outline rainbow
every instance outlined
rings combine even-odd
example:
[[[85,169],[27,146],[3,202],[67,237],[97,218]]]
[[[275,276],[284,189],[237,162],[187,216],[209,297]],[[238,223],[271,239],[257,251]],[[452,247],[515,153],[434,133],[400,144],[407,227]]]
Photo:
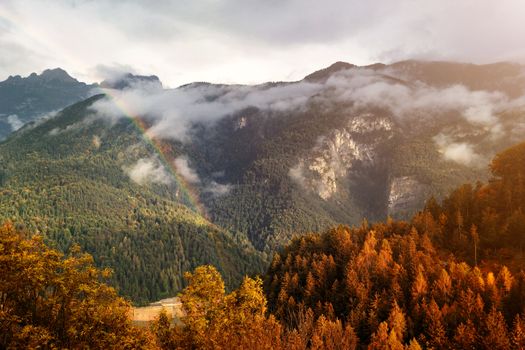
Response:
[[[145,123],[126,106],[117,96],[112,93],[111,89],[104,89],[104,93],[119,110],[122,114],[132,122],[132,124],[140,134],[143,140],[156,154],[163,167],[166,169],[176,184],[182,197],[182,202],[188,206],[194,211],[206,217],[206,210],[200,201],[198,193],[194,187],[178,174],[177,168],[172,160],[169,160],[162,148],[162,146],[160,142],[149,135],[147,131],[148,129]]]
[[[132,123],[141,135],[143,139],[156,154],[163,167],[166,169],[176,183],[182,197],[182,202],[186,204],[191,209],[207,217],[206,211],[204,207],[200,202],[198,192],[186,181],[179,175],[173,161],[169,160],[162,150],[161,144],[147,134],[147,127],[131,110],[114,95],[110,89],[105,89],[104,93],[114,104]],[[11,10],[9,12],[7,8],[0,8],[0,19],[6,20],[11,25],[21,32],[28,42],[43,43],[46,47],[51,48],[54,53],[58,53],[59,56],[67,61],[76,61],[76,59],[54,42],[49,40],[38,31],[29,29],[33,28],[22,20],[24,19]]]

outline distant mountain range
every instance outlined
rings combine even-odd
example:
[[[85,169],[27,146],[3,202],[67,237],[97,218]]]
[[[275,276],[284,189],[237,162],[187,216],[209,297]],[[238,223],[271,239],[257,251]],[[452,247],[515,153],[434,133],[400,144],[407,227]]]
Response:
[[[73,78],[66,72],[59,68],[46,70],[39,75],[33,73],[24,79],[20,76],[11,76],[6,80],[0,83],[0,139],[2,139],[28,122],[44,117],[50,113],[58,111],[71,104],[87,98],[95,93],[96,85],[90,85],[80,82]]]
[[[420,209],[431,195],[439,199],[460,184],[488,178],[488,162],[495,153],[525,138],[525,68],[513,63],[478,65],[449,62],[405,61],[388,65],[378,64],[360,67],[339,61],[296,82],[274,82],[254,86],[195,83],[165,90],[157,77],[124,76],[95,85],[81,84],[59,69],[26,78],[12,77],[0,84],[0,101],[9,101],[10,107],[1,111],[6,135],[13,130],[13,114],[21,120],[15,127],[61,107],[51,96],[62,96],[64,105],[80,100],[48,119],[24,125],[0,145],[0,216],[44,233],[49,240],[64,250],[75,242],[94,255],[98,264],[115,268],[114,284],[136,301],[145,302],[172,295],[182,287],[182,271],[204,263],[215,263],[232,286],[244,275],[264,269],[270,255],[297,234],[322,230],[337,223],[358,224],[365,218],[373,222],[391,216],[404,219]],[[85,96],[61,93],[57,85],[85,92]],[[32,81],[40,81],[41,87],[23,88]],[[24,103],[36,95],[42,102]]]
[[[10,76],[7,80],[0,82],[0,141],[21,127],[26,123],[51,116],[55,113],[72,104],[83,100],[91,96],[102,93],[100,88],[126,89],[141,83],[146,83],[163,88],[157,76],[142,76],[129,73],[118,75],[99,84],[88,84],[78,81],[61,68],[44,70],[40,75],[33,73],[27,77],[15,76]]]

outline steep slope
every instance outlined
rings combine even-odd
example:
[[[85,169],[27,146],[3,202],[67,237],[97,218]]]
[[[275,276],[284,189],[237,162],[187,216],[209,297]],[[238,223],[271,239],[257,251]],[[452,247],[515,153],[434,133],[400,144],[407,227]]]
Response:
[[[359,224],[364,218],[377,222],[389,216],[409,219],[431,195],[439,199],[461,184],[488,179],[488,162],[496,152],[523,139],[525,122],[523,66],[505,63],[481,66],[458,63],[406,61],[390,65],[355,66],[341,61],[298,82],[277,82],[251,86],[194,83],[165,90],[154,76],[137,79],[124,75],[124,81],[107,82],[108,96],[88,100],[41,124],[26,126],[1,146],[0,183],[5,194],[2,207],[6,217],[28,221],[64,248],[76,240],[93,253],[99,263],[117,267],[117,280],[125,292],[139,299],[139,287],[153,286],[147,298],[158,300],[162,293],[179,289],[181,272],[199,262],[219,261],[230,282],[236,280],[242,273],[259,269],[263,254],[275,252],[297,234],[323,230],[337,224]],[[144,141],[144,133],[156,140],[154,145]],[[157,275],[151,284],[144,271]],[[152,256],[143,258],[139,249]],[[128,115],[138,116],[131,123]]]
[[[230,103],[236,106],[213,122],[195,122],[183,145],[183,151],[202,181],[215,181],[228,185],[229,191],[219,197],[200,193],[214,222],[228,229],[244,232],[258,249],[271,251],[288,241],[293,233],[322,230],[337,223],[357,224],[364,218],[374,221],[384,219],[389,215],[399,218],[407,218],[422,208],[426,198],[433,196],[440,198],[462,183],[488,179],[488,160],[497,152],[513,143],[521,141],[525,116],[522,99],[525,83],[522,66],[506,63],[482,66],[458,63],[406,61],[387,66],[379,64],[367,67],[359,67],[341,62],[307,76],[303,81],[288,83],[272,83],[252,87],[197,84],[185,86],[186,94],[196,94],[219,106]],[[302,102],[296,103],[295,91],[305,91]]]
[[[89,85],[78,81],[70,76],[63,69],[57,68],[46,70],[39,75],[33,72],[30,76],[23,78],[20,76],[11,76],[6,80],[0,83],[0,140],[4,139],[6,136],[26,123],[40,117],[42,117],[51,112],[55,112],[71,104],[82,100],[94,94],[95,85]]]
[[[153,146],[130,119],[114,121],[96,118],[90,111],[90,105],[104,97],[99,95],[67,108],[53,118],[40,123],[30,123],[0,145],[0,221],[9,220],[26,225],[29,230],[42,232],[49,242],[66,251],[74,242],[93,255],[98,266],[109,266],[115,270],[113,282],[123,295],[131,297],[135,302],[146,302],[175,294],[183,286],[182,273],[199,265],[212,264],[218,267],[225,276],[229,286],[236,285],[244,275],[262,271],[264,258],[240,235],[233,235],[212,224],[198,212],[196,203],[191,200],[187,188],[170,173]]]

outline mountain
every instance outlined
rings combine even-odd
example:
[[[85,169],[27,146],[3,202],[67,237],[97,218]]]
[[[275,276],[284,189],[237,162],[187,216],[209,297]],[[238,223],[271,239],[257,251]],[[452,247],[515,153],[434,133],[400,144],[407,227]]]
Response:
[[[523,94],[525,86],[524,66],[508,63],[477,65],[448,62],[405,61],[389,65],[379,64],[363,67],[340,62],[295,82],[272,82],[253,86],[193,83],[174,89],[163,89],[156,77],[136,77],[129,75],[105,84],[106,92],[64,109],[56,117],[24,126],[0,145],[0,212],[3,218],[23,223],[45,234],[49,242],[64,250],[76,242],[93,255],[97,264],[115,268],[114,283],[122,293],[141,303],[172,295],[183,286],[182,272],[207,262],[218,266],[231,288],[245,275],[262,271],[269,255],[279,250],[295,236],[340,224],[359,225],[364,218],[373,222],[391,217],[403,219],[422,209],[428,197],[444,198],[451,190],[464,183],[489,179],[488,161],[500,150],[523,140],[525,118]]]
[[[100,87],[108,89],[116,89],[121,90],[133,88],[139,85],[147,85],[151,87],[158,88],[162,88],[162,84],[160,80],[157,76],[153,75],[149,76],[137,75],[130,73],[123,73],[114,77],[106,79],[100,83]]]
[[[481,66],[461,63],[408,61],[393,64],[362,67],[340,62],[310,75],[300,82],[266,84],[249,88],[241,86],[187,86],[188,94],[199,93],[224,104],[238,94],[250,102],[212,123],[197,123],[184,149],[200,177],[231,185],[231,190],[219,198],[202,195],[214,222],[222,227],[244,232],[259,250],[273,251],[297,233],[322,230],[339,223],[359,224],[363,218],[373,221],[383,220],[388,216],[407,218],[422,207],[427,197],[441,198],[461,183],[487,179],[489,159],[497,152],[523,139],[524,108],[521,96],[525,87],[524,67],[516,64],[504,63]],[[257,101],[269,97],[276,99],[266,104]]]
[[[140,176],[161,166],[158,153],[130,119],[122,119],[114,123],[101,119],[90,119],[90,106],[104,96],[98,95],[60,111],[55,117],[40,123],[28,124],[0,145],[0,221],[10,220],[23,226],[28,231],[42,233],[49,244],[66,252],[73,244],[79,244],[82,249],[92,254],[98,266],[111,267],[115,272],[112,282],[122,295],[129,297],[138,304],[173,295],[183,287],[182,273],[203,264],[214,264],[225,275],[228,286],[235,286],[244,275],[262,271],[265,259],[243,236],[228,232],[213,224],[202,215],[190,199],[187,190],[168,173],[149,182],[142,181]],[[151,162],[140,162],[146,158]]]
[[[80,82],[73,78],[65,71],[59,68],[44,70],[39,76],[35,72],[24,78],[18,75],[14,76],[10,76],[7,80],[0,82],[0,140],[3,139],[11,133],[22,126],[26,123],[45,116],[50,113],[58,111],[71,104],[85,99],[94,94],[94,89],[98,86],[95,84],[90,85]]]

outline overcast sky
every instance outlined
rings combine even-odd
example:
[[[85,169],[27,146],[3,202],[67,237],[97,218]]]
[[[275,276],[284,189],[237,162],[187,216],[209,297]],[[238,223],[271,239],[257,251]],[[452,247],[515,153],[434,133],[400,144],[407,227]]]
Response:
[[[154,0],[0,0],[0,81],[14,74],[27,75],[34,71],[39,72],[46,68],[61,67],[80,80],[89,82],[98,81],[109,71],[117,68],[143,74],[157,74],[167,86],[173,87],[193,81],[236,83],[252,83],[281,80],[295,80],[339,60],[362,65],[377,62],[389,62],[412,58],[458,60],[479,63],[484,63],[504,60],[525,61],[525,0],[369,0]]]

